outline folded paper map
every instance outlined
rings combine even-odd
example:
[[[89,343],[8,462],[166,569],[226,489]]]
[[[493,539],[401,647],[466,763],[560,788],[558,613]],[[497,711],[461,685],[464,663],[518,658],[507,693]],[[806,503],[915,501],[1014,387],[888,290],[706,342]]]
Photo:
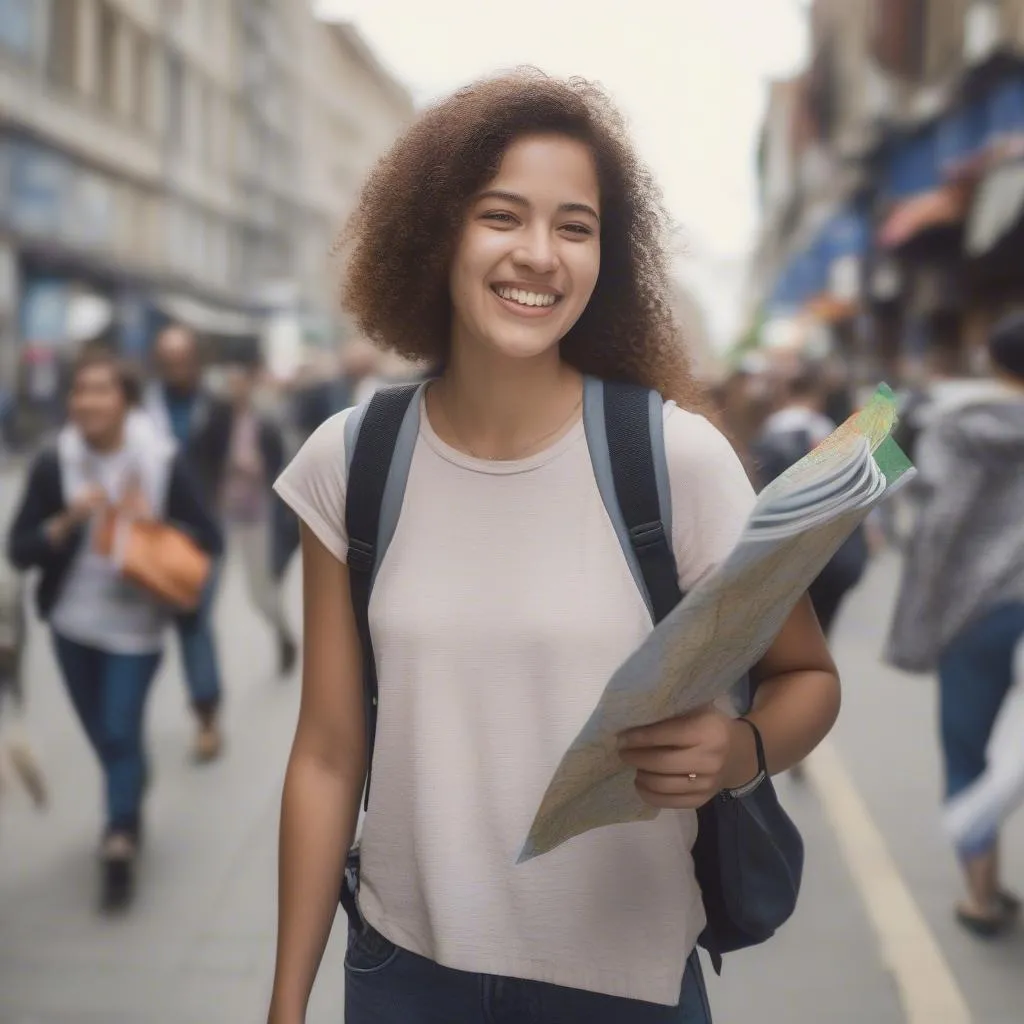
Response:
[[[912,476],[914,469],[890,436],[896,423],[895,396],[883,384],[869,403],[818,446],[761,492],[743,535],[730,556],[687,595],[613,675],[588,721],[563,757],[542,800],[518,861],[522,862],[543,854],[582,833],[605,825],[653,819],[659,811],[642,803],[634,787],[635,772],[619,760],[615,738],[624,730],[685,714],[728,694],[771,645],[795,605],[834,554],[874,506]]]

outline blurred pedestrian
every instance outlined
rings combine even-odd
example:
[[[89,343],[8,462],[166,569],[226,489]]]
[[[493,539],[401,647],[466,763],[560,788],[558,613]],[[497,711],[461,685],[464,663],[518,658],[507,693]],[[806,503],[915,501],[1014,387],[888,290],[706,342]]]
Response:
[[[653,624],[598,491],[581,411],[586,377],[608,376],[662,391],[654,406],[664,436],[679,587],[689,588],[734,548],[754,503],[753,491],[731,446],[706,418],[688,410],[704,406],[672,319],[661,210],[654,187],[627,141],[622,120],[598,87],[524,72],[478,83],[431,107],[375,168],[358,203],[345,289],[348,306],[368,338],[419,363],[444,366],[440,379],[419,385],[411,408],[418,416],[400,518],[374,587],[368,617],[380,697],[364,708],[361,650],[347,563],[346,485],[356,411],[329,419],[308,441],[276,485],[303,521],[304,667],[302,703],[283,796],[278,949],[271,1024],[300,1024],[329,931],[368,773],[364,711],[380,707],[359,872],[346,961],[346,1022],[392,1024],[427,1019],[463,1024],[517,1018],[541,1024],[705,1024],[710,1018],[696,945],[706,920],[691,851],[699,808],[724,789],[760,785],[755,737],[761,732],[771,770],[782,770],[821,740],[838,712],[839,681],[808,602],[801,602],[758,669],[758,706],[740,722],[712,707],[653,726],[651,735],[623,736],[623,754],[651,820],[592,831],[519,868],[515,860],[551,774],[616,668],[648,636]]]
[[[172,520],[188,530],[211,555],[220,551],[221,537],[180,457],[141,417],[129,415],[139,396],[138,380],[112,355],[97,350],[81,357],[72,372],[68,422],[59,435],[55,446],[37,455],[8,539],[9,558],[18,569],[40,569],[36,595],[39,614],[50,626],[57,658],[73,706],[102,767],[106,796],[106,819],[101,848],[101,907],[121,909],[132,899],[135,863],[142,833],[142,802],[148,772],[144,743],[144,712],[150,686],[161,659],[164,629],[171,613],[150,594],[122,578],[113,561],[98,553],[95,535],[97,513],[113,505],[141,517]]]
[[[293,533],[284,520],[294,515],[273,492],[271,486],[284,466],[284,442],[282,430],[273,420],[257,409],[254,397],[259,377],[258,367],[238,367],[232,371],[229,382],[232,413],[230,440],[220,492],[219,506],[229,530],[229,540],[238,547],[252,603],[274,630],[278,654],[278,671],[283,677],[291,673],[297,657],[297,645],[284,611],[279,571],[285,563],[280,551]]]
[[[177,446],[199,487],[206,508],[216,509],[221,486],[225,478],[233,415],[230,405],[203,386],[203,364],[197,335],[190,328],[173,323],[159,332],[153,352],[157,377],[145,390],[143,408],[159,431]],[[194,753],[200,763],[212,761],[221,754],[223,739],[221,722],[222,684],[212,614],[219,582],[219,566],[211,574],[198,614],[177,624],[185,678],[197,724]]]
[[[783,381],[780,406],[766,421],[752,448],[761,486],[766,486],[824,441],[838,426],[824,413],[828,392],[813,365],[803,365]],[[869,554],[866,529],[859,525],[811,585],[809,592],[817,617],[826,636],[830,636],[841,605],[862,577],[867,565]]]
[[[987,344],[995,374],[988,391],[930,421],[917,442],[918,487],[921,494],[918,521],[909,546],[887,648],[888,659],[900,669],[921,673],[939,670],[941,735],[947,801],[952,801],[984,775],[993,727],[1013,684],[1014,651],[1024,637],[1024,401],[1024,314],[1017,314],[997,324]],[[1019,916],[1021,901],[1003,888],[999,867],[997,823],[957,847],[968,897],[956,906],[957,920],[974,935],[991,936],[1004,932]]]
[[[0,793],[12,775],[21,784],[37,807],[43,807],[47,801],[47,782],[34,745],[28,737],[22,720],[25,704],[24,653],[27,639],[24,606],[24,579],[4,557],[0,557]]]

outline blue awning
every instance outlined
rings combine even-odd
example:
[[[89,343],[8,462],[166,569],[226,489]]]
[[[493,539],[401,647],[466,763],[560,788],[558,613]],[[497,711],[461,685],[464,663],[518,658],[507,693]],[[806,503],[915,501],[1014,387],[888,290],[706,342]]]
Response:
[[[881,176],[882,190],[889,198],[900,199],[926,192],[938,187],[942,181],[939,144],[939,126],[934,124],[913,135],[900,138],[891,142],[884,156]]]
[[[949,113],[938,126],[938,147],[939,161],[943,174],[950,175],[985,149],[990,142],[991,130],[989,105],[986,97]]]
[[[781,272],[767,300],[769,310],[779,313],[797,310],[810,300],[828,289],[830,272],[833,262],[847,256],[863,256],[870,245],[871,225],[866,211],[855,204],[842,209],[826,222],[809,246],[792,256]]]
[[[789,312],[797,310],[811,298],[822,291],[827,283],[828,267],[819,258],[815,250],[811,248],[794,255],[783,269],[768,299],[767,307],[776,312]]]
[[[834,260],[849,256],[864,256],[870,244],[871,234],[871,225],[867,212],[859,206],[848,206],[831,218],[824,226],[814,245],[820,252],[820,257],[828,267]]]
[[[983,96],[952,112],[940,122],[938,138],[940,164],[945,175],[956,173],[957,169],[984,153],[986,149],[1007,137],[1024,132],[1024,77],[1005,80]]]
[[[1024,77],[1005,80],[990,94],[988,105],[990,128],[990,133],[994,138],[1007,134],[1014,134],[1024,131]]]

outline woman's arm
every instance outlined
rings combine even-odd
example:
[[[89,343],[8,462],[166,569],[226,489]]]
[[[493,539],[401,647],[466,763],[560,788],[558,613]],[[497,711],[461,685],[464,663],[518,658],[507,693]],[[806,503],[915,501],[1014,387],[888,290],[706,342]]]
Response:
[[[8,559],[15,568],[21,570],[46,566],[63,555],[66,545],[75,541],[81,526],[100,499],[91,492],[84,496],[70,508],[64,508],[60,490],[59,467],[55,452],[47,451],[39,455],[33,462],[20,504],[10,526],[7,543]]]
[[[338,906],[346,855],[353,842],[366,770],[361,651],[350,599],[347,570],[303,524],[302,539],[304,622],[302,695],[298,722],[284,785],[280,834],[278,942],[270,1024],[299,1024],[304,1018],[308,999]]]
[[[837,719],[841,701],[839,676],[809,599],[805,595],[793,610],[778,637],[751,673],[751,683],[756,686],[753,708],[747,717],[757,725],[763,736],[769,773],[774,774],[783,771],[802,761],[826,736]],[[740,723],[737,727],[747,734],[740,743],[732,745],[732,761],[725,774],[724,787],[737,788],[756,774],[756,757],[751,740],[751,730]]]
[[[763,739],[769,773],[774,774],[785,770],[805,758],[826,736],[838,716],[840,704],[840,679],[808,597],[804,596],[791,613],[780,634],[751,674],[756,690],[753,708],[747,716],[758,727]],[[637,769],[637,788],[643,800],[654,806],[666,808],[693,808],[701,806],[723,789],[737,789],[754,778],[758,770],[753,731],[744,724],[711,707],[683,716],[622,734],[622,760]]]

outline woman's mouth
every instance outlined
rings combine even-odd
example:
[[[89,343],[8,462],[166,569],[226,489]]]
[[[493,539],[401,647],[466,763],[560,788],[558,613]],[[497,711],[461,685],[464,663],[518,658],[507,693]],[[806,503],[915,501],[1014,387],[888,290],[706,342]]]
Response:
[[[491,287],[494,293],[502,302],[505,307],[518,314],[531,316],[544,315],[561,300],[561,296],[552,292],[543,290],[534,290],[502,285],[496,285]]]

